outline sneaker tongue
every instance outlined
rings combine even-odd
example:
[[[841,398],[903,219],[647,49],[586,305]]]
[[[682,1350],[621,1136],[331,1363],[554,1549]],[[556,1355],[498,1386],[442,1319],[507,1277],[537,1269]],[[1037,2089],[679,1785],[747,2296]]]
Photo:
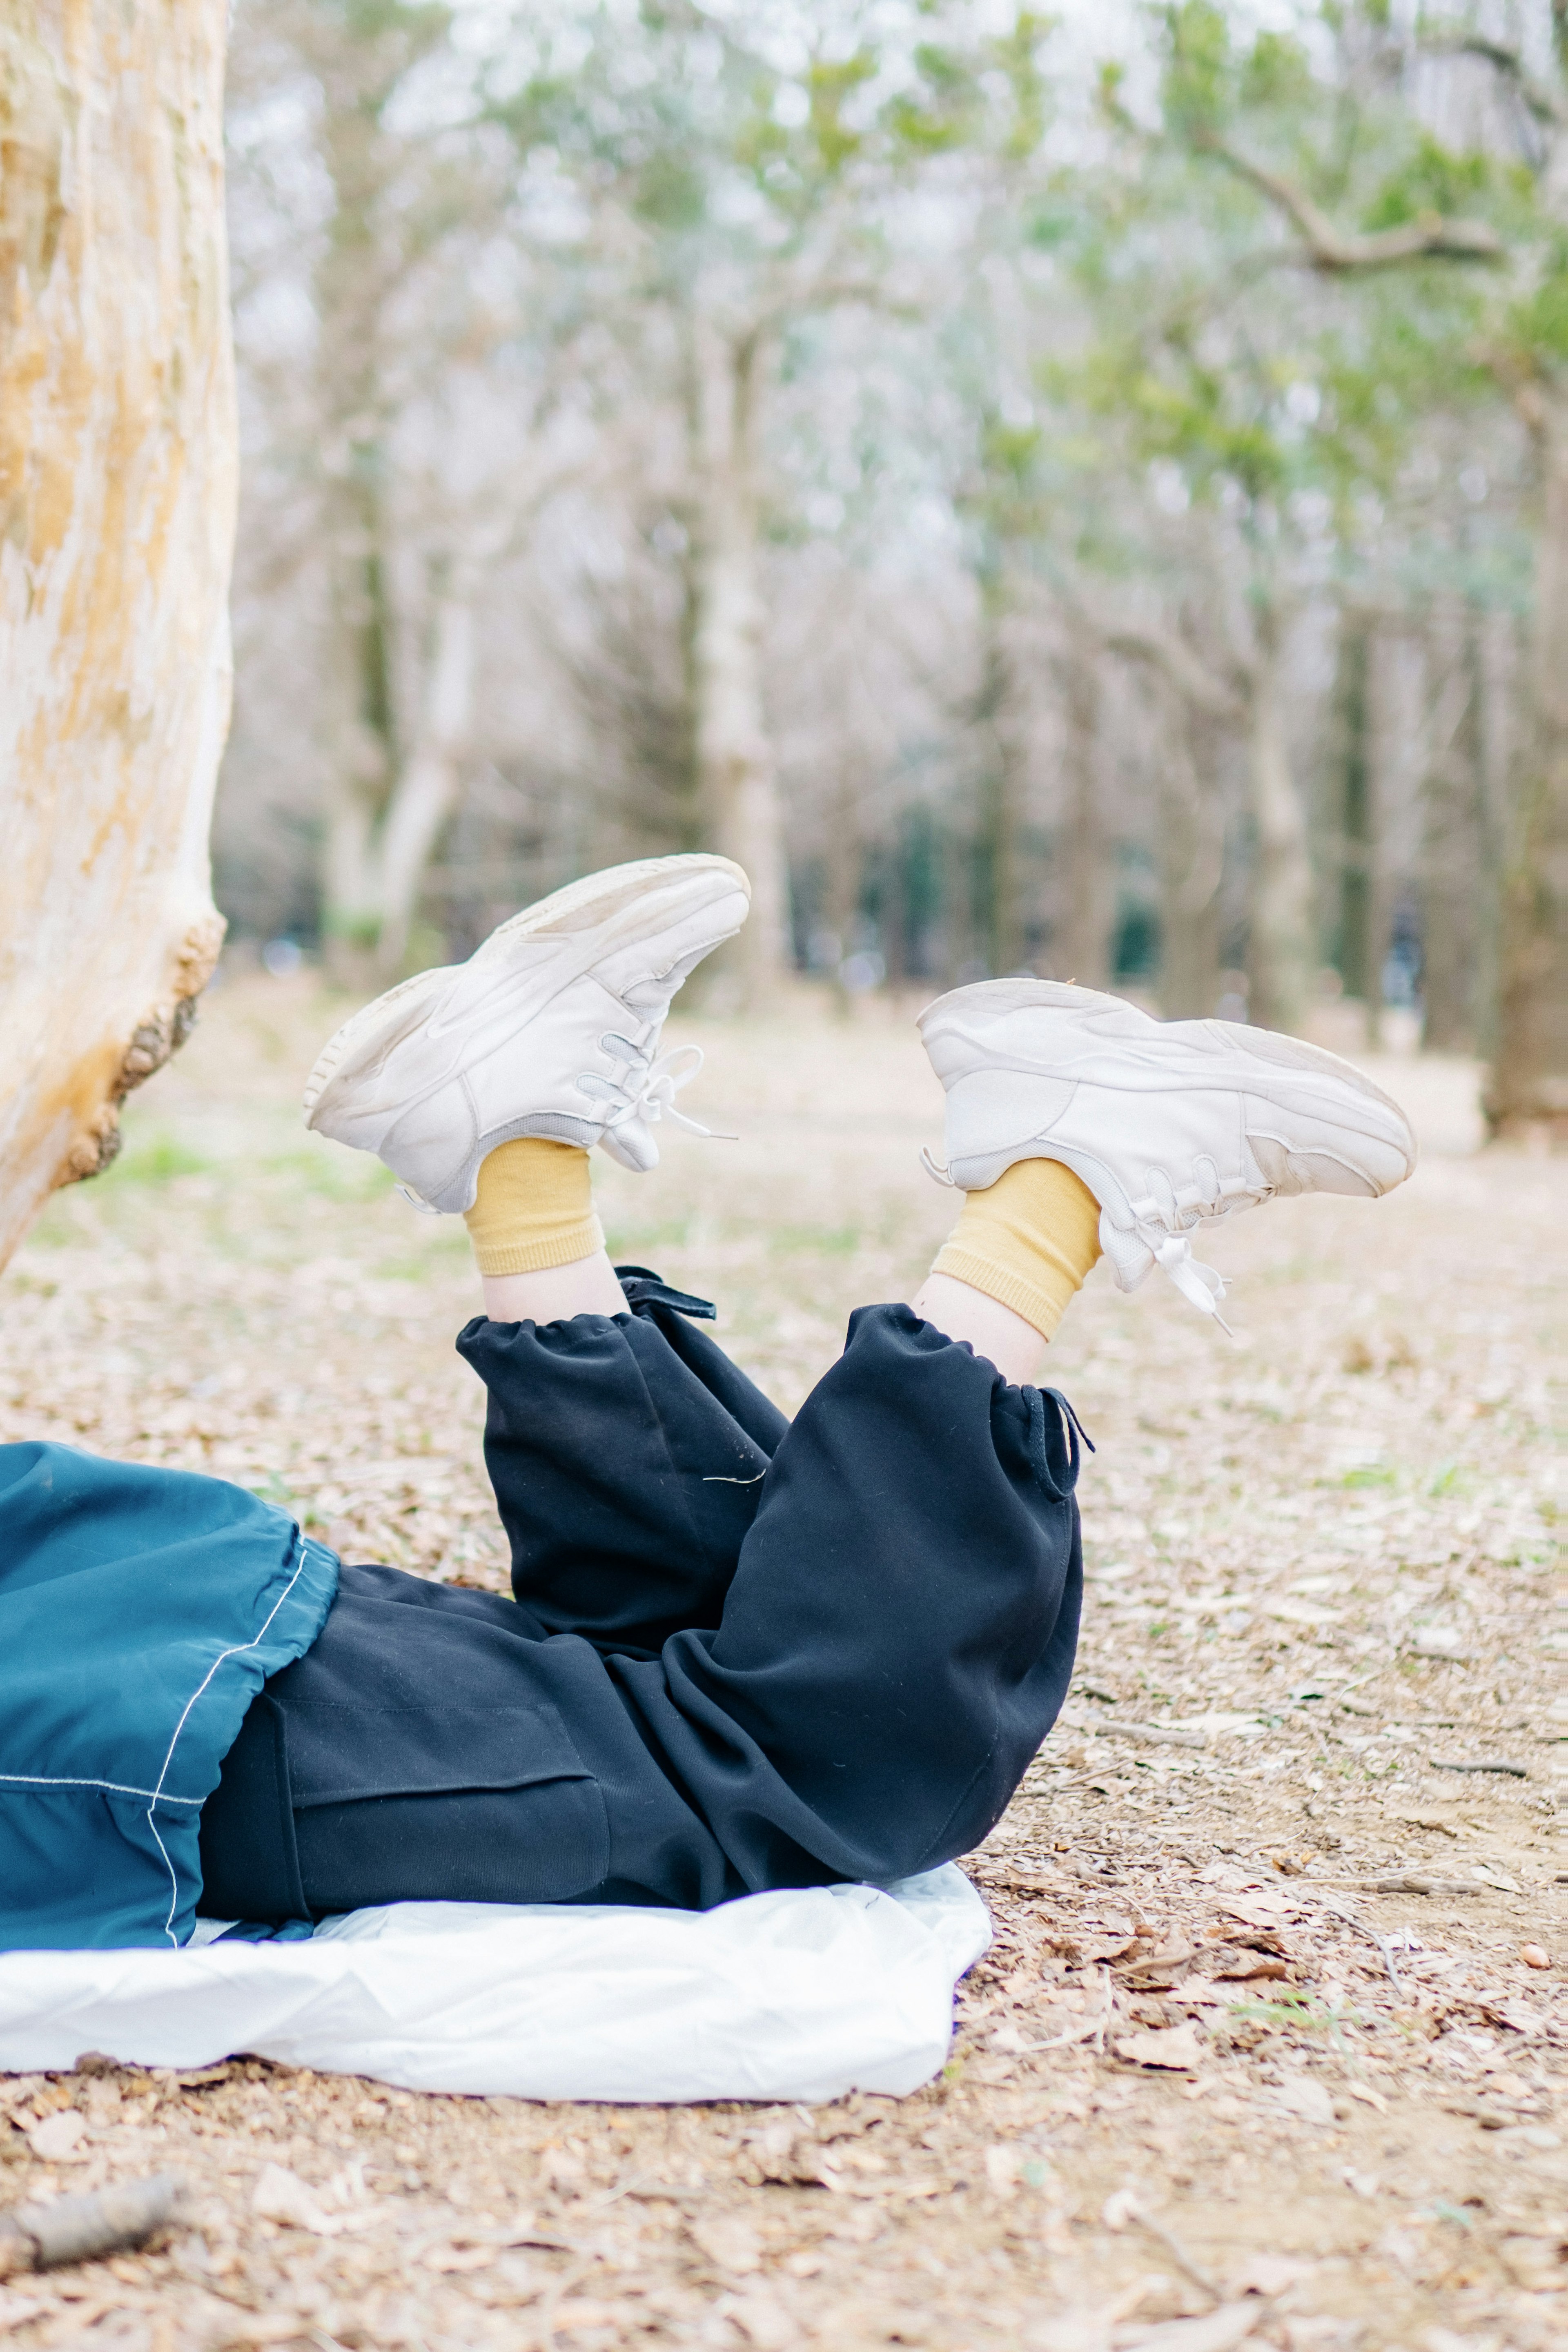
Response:
[[[1120,1289],[1128,1293],[1138,1286],[1154,1262],[1151,1248],[1136,1231],[1117,1227],[1108,1216],[1102,1215],[1100,1229],[1101,1247],[1110,1261]]]

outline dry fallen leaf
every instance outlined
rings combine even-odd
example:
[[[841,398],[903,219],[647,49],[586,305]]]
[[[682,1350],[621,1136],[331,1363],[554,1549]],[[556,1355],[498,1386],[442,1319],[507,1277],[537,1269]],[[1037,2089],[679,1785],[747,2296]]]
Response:
[[[1260,2295],[1225,2305],[1200,2317],[1168,2322],[1149,2329],[1118,2328],[1113,2340],[1121,2352],[1230,2352],[1263,2321],[1267,2307]]]
[[[55,2162],[73,2159],[85,2128],[85,2118],[74,2108],[68,2107],[46,2116],[29,2130],[27,2137],[34,2154],[43,2161]]]
[[[785,2352],[801,2339],[802,2326],[776,2296],[753,2289],[730,2303],[726,2316],[741,2329],[758,2352]]]
[[[421,2259],[426,2267],[439,2273],[459,2273],[472,2272],[490,2266],[497,2258],[497,2249],[492,2246],[466,2246],[444,2245],[427,2248]]]
[[[1237,2297],[1249,2293],[1273,2298],[1311,2273],[1313,2263],[1297,2257],[1264,2252],[1251,2255],[1231,2284],[1231,2294]]]
[[[1204,2053],[1194,2027],[1189,2023],[1178,2027],[1134,2033],[1116,2040],[1112,2045],[1117,2055],[1128,2063],[1149,2068],[1190,2071],[1201,2065]]]
[[[1335,2119],[1332,2099],[1326,2087],[1312,2077],[1304,2076],[1278,2086],[1272,2094],[1272,2104],[1288,2114],[1308,2122],[1325,2125],[1333,2123]]]
[[[715,2215],[688,2222],[688,2237],[721,2269],[743,2275],[761,2268],[762,2252],[760,2234],[750,2223],[739,2216]]]
[[[276,2163],[268,2163],[259,2175],[252,2193],[251,2209],[263,2219],[326,2237],[339,2233],[345,2227],[345,2216],[326,2212],[307,2183],[292,2171]]]
[[[200,2338],[205,2352],[225,2352],[227,2347],[276,2345],[309,2336],[311,2323],[300,2313],[252,2313],[222,2305],[214,2305]]]

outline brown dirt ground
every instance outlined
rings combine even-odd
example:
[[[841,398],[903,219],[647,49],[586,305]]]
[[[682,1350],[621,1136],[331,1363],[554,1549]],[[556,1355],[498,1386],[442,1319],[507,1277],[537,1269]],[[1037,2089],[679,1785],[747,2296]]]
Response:
[[[209,2076],[0,2077],[0,2203],[173,2168],[191,2182],[190,2221],[163,2249],[0,2289],[0,2331],[31,2347],[491,2347],[930,2345],[949,2352],[1223,2352],[1244,2338],[1289,2351],[1542,2352],[1568,2341],[1563,1766],[1568,1712],[1552,1677],[1568,1636],[1553,1609],[1554,1367],[1562,1367],[1562,1166],[1477,1145],[1473,1073],[1464,1066],[1382,1064],[1424,1134],[1423,1168],[1389,1203],[1280,1203],[1220,1237],[1239,1339],[1219,1338],[1163,1285],[1126,1300],[1098,1273],[1051,1355],[1099,1449],[1081,1486],[1092,1593],[1072,1700],[1005,1821],[967,1865],[993,1907],[997,1940],[963,1985],[951,2064],[915,2096],[797,2108],[631,2109],[427,2096],[238,2059]],[[502,1588],[502,1557],[479,1454],[480,1395],[450,1345],[475,1304],[461,1226],[414,1216],[378,1169],[304,1134],[293,1106],[315,1043],[343,1012],[311,983],[233,975],[180,1063],[131,1106],[119,1167],[53,1202],[1,1286],[0,1430],[225,1474],[287,1502],[343,1553]],[[721,1301],[727,1344],[790,1407],[833,1355],[853,1303],[909,1294],[953,1206],[915,1166],[940,1108],[903,1006],[837,1023],[805,1003],[773,1024],[686,1024],[710,1052],[695,1108],[742,1143],[673,1139],[653,1181],[605,1171],[603,1202],[616,1250]],[[364,2224],[327,2236],[258,2218],[251,2191],[270,2161]],[[28,2135],[68,2103],[86,2117],[74,2161],[41,2160]]]

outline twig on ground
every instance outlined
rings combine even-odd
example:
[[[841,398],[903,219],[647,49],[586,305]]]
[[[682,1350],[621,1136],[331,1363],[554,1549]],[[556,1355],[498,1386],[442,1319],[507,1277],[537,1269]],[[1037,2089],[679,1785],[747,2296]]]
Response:
[[[174,2216],[184,2191],[184,2182],[173,2175],[157,2175],[142,2180],[117,2183],[92,2193],[62,2197],[47,2205],[22,2206],[0,2215],[0,2278],[28,2271],[43,2271],[140,2247]]]
[[[1226,2300],[1222,2290],[1188,2252],[1180,2240],[1131,2194],[1123,2189],[1108,2203],[1104,2217],[1109,2226],[1119,2229],[1131,2222],[1161,2246],[1193,2284],[1218,2306]]]
[[[586,2261],[565,2272],[552,2285],[542,2301],[539,2315],[539,2336],[540,2352],[559,2352],[555,2331],[555,2323],[561,2304],[568,2292],[579,2285],[594,2268],[594,2260]]]
[[[1374,1944],[1379,1951],[1396,1994],[1403,2000],[1405,1989],[1393,1958],[1391,1942],[1346,1907],[1327,1901],[1323,1906],[1325,1910],[1341,1919]]]

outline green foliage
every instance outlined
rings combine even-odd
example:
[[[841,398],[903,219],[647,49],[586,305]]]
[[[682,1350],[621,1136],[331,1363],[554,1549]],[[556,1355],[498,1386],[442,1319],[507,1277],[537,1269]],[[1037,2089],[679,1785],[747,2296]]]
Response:
[[[1247,109],[1296,109],[1310,104],[1313,92],[1310,60],[1305,47],[1290,36],[1267,31],[1260,33],[1241,62],[1237,89],[1240,105]]]
[[[1474,209],[1477,200],[1490,192],[1497,175],[1490,158],[1479,153],[1461,154],[1445,148],[1427,131],[1422,131],[1413,148],[1376,188],[1363,213],[1363,223],[1370,230],[1393,227],[1426,217],[1453,215]]]
[[[1232,109],[1235,94],[1235,64],[1226,12],[1213,0],[1183,0],[1165,10],[1165,66],[1161,94],[1165,122],[1173,134],[1188,140],[1218,128]]]
[[[1557,365],[1568,361],[1568,230],[1554,225],[1550,234],[1542,240],[1532,280],[1508,309],[1507,331],[1521,358],[1538,357]]]
[[[877,73],[877,61],[868,48],[861,47],[849,59],[836,63],[814,58],[805,79],[809,104],[807,128],[818,167],[827,177],[836,177],[848,162],[863,152],[864,135],[847,125],[845,117],[846,101]]]
[[[914,55],[921,79],[916,89],[898,94],[889,104],[886,120],[894,139],[918,154],[931,155],[950,152],[968,142],[974,134],[980,104],[978,79],[973,62],[951,48],[923,43]]]

